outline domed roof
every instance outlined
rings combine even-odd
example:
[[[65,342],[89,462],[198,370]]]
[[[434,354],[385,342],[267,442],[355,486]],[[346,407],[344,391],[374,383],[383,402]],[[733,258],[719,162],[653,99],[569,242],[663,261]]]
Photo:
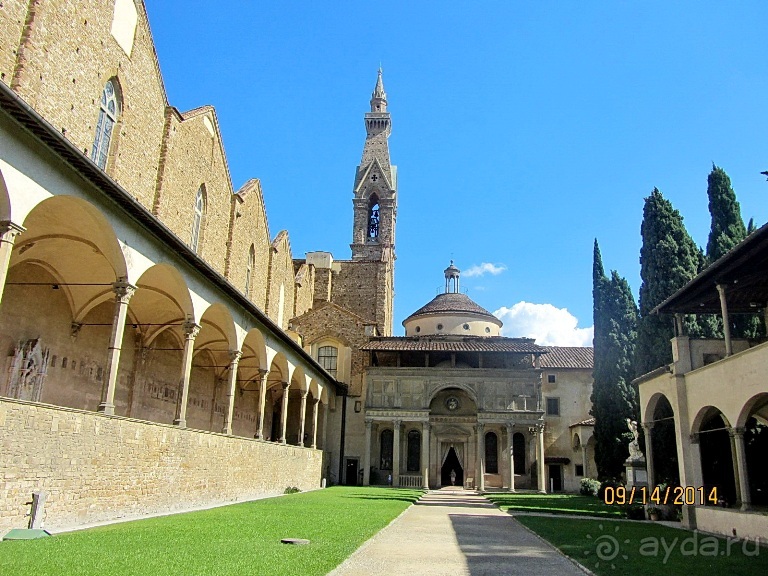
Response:
[[[477,304],[466,295],[466,294],[451,292],[437,295],[434,299],[416,311],[403,321],[403,325],[410,320],[420,316],[429,315],[461,315],[468,314],[476,317],[480,316],[500,326],[503,325],[501,321],[488,311]]]

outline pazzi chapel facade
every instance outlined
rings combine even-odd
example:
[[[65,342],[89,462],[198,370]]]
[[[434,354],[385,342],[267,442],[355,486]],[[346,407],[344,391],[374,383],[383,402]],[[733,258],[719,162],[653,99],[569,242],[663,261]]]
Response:
[[[294,259],[287,231],[270,232],[259,180],[253,179],[234,189],[214,109],[208,105],[182,113],[167,101],[143,1],[137,0],[9,0],[0,7],[0,348],[6,360],[0,378],[1,463],[6,473],[0,480],[0,529],[23,526],[31,491],[46,492],[47,525],[54,529],[281,493],[288,485],[310,490],[325,483],[409,485],[436,488],[453,482],[471,488],[575,490],[581,477],[595,474],[590,407],[592,349],[538,346],[531,338],[502,338],[500,321],[459,291],[460,271],[452,264],[444,271],[446,290],[404,321],[405,336],[392,335],[398,175],[387,148],[392,125],[380,70],[365,118],[366,138],[353,186],[351,258],[342,261],[321,250]]]

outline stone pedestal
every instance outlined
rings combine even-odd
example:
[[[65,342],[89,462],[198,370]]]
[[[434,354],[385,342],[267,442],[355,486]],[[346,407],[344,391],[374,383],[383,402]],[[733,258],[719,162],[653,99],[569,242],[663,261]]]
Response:
[[[625,461],[624,465],[626,473],[626,487],[629,491],[634,487],[640,488],[648,486],[648,476],[646,466],[646,461],[644,457],[634,458],[635,459],[630,458]]]

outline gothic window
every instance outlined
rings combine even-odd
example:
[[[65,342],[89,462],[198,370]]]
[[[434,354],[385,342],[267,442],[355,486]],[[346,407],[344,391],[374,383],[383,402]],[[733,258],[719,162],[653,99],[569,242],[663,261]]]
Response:
[[[367,238],[370,240],[377,240],[379,235],[380,215],[379,199],[376,194],[370,196],[368,212],[368,231]]]
[[[246,297],[250,297],[249,296],[252,280],[252,276],[255,265],[255,247],[253,244],[250,246],[246,270],[245,288],[244,292]]]
[[[485,436],[485,472],[491,474],[498,474],[498,438],[495,432],[488,432]]]
[[[421,440],[420,433],[416,430],[412,430],[408,433],[407,440],[407,472],[419,472],[420,460]]]
[[[393,432],[390,428],[386,430],[382,431],[380,438],[380,470],[392,470],[393,450]]]
[[[201,242],[202,230],[205,212],[205,195],[204,186],[201,186],[198,190],[196,195],[191,240],[190,246],[194,252],[199,253],[200,246]]]
[[[331,346],[321,346],[318,351],[318,362],[325,370],[335,378],[337,373],[337,368],[338,348]]]
[[[91,154],[91,158],[100,168],[105,169],[107,161],[109,149],[113,134],[114,127],[117,122],[120,112],[120,103],[115,80],[109,80],[106,84],[101,96],[99,113],[93,146]]]

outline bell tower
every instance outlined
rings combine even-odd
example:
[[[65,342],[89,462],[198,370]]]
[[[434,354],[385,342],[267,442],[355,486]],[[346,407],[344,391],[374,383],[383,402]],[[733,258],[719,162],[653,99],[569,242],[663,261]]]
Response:
[[[376,261],[393,263],[395,259],[395,230],[397,199],[397,168],[391,164],[388,146],[388,138],[391,132],[391,119],[387,107],[387,99],[383,84],[381,67],[370,102],[370,112],[365,114],[366,138],[362,158],[355,175],[353,204],[354,212],[352,248],[352,261]]]

